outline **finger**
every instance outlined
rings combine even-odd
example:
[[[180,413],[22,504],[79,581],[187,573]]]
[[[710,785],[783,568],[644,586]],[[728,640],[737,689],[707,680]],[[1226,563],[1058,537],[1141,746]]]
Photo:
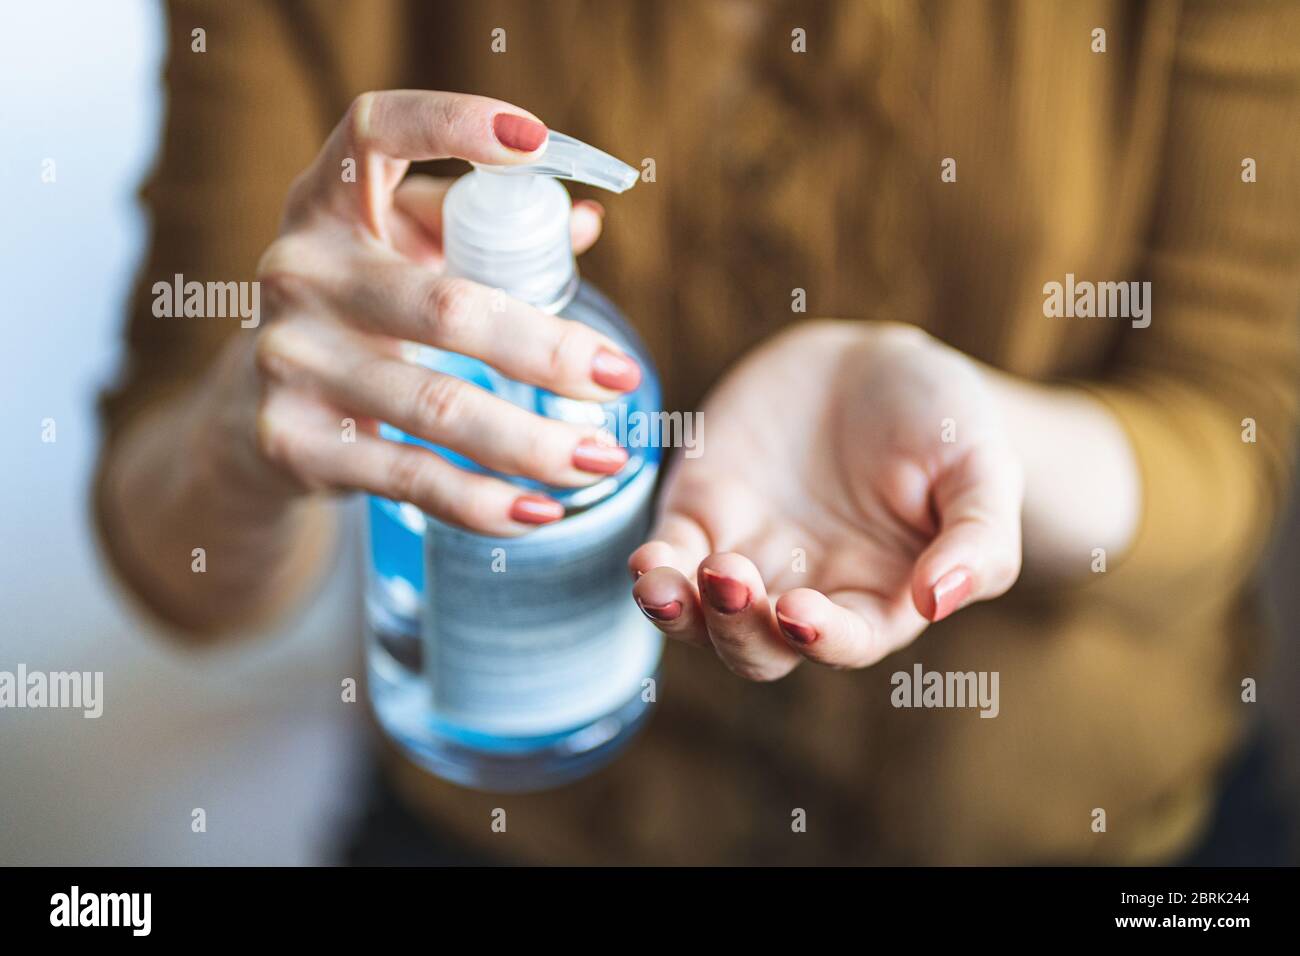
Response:
[[[690,580],[674,567],[660,566],[648,571],[637,580],[633,588],[633,596],[645,616],[665,635],[676,640],[706,648],[712,648],[704,623],[695,589]]]
[[[516,164],[534,159],[546,141],[548,130],[535,116],[510,104],[490,98],[464,94],[415,90],[397,90],[361,94],[352,104],[295,190],[295,206],[318,201],[359,220],[378,238],[385,239],[383,215],[410,162],[454,157],[485,164]],[[350,163],[355,175],[345,176]]]
[[[777,632],[774,615],[762,579],[754,565],[747,558],[733,552],[710,554],[699,566],[697,582],[701,598],[700,605],[711,642],[718,655],[733,672],[749,680],[768,681],[783,677],[803,659]]]
[[[449,177],[435,177],[419,174],[411,174],[405,178],[394,194],[394,207],[419,225],[433,242],[440,244],[442,237],[442,207],[448,190],[455,180]]]
[[[884,603],[876,596],[856,591],[835,592],[830,596],[809,588],[799,588],[781,595],[774,606],[779,629],[793,648],[810,660],[832,667],[859,668],[874,664],[890,653],[914,639],[927,623],[909,606],[898,609]]]
[[[570,223],[572,244],[575,255],[580,255],[592,247],[601,235],[605,211],[603,205],[593,200],[581,200],[573,204]]]
[[[409,341],[420,342],[482,360],[512,379],[535,385],[572,398],[606,402],[636,388],[641,382],[641,367],[607,337],[580,322],[555,316],[464,278],[439,276],[422,266],[378,255],[355,265],[345,283],[335,282],[328,292],[339,313],[366,330]],[[329,276],[321,276],[321,281],[329,285]]]
[[[386,423],[458,453],[490,469],[565,487],[579,487],[622,470],[629,454],[608,435],[595,428],[539,417],[462,379],[429,370],[378,350],[373,339],[337,323],[286,320],[266,330],[259,343],[259,360],[264,371],[278,381],[318,391],[334,406]]]
[[[712,649],[699,603],[699,595],[695,583],[697,567],[711,549],[703,528],[686,516],[669,512],[661,518],[655,531],[656,537],[642,545],[629,557],[628,566],[635,580],[633,594],[642,610],[665,634],[683,642]]]
[[[694,582],[699,564],[713,549],[709,538],[704,529],[690,517],[674,512],[667,512],[661,519],[652,539],[633,552],[629,559],[629,570],[636,578],[657,567],[669,567],[675,569],[690,582]]]
[[[390,240],[394,248],[406,258],[433,268],[439,268],[442,263],[442,208],[447,191],[455,179],[412,174],[406,177],[393,195],[393,207],[396,214],[391,219]]]
[[[409,502],[442,521],[488,536],[515,536],[564,517],[563,505],[542,495],[526,493],[498,479],[464,472],[424,448],[383,439],[359,430],[352,441],[341,441],[340,423],[332,409],[310,402],[288,389],[272,387],[258,421],[258,439],[265,457],[312,486],[357,489],[397,501]]]
[[[739,542],[758,540],[767,520],[767,511],[762,500],[746,482],[719,477],[692,467],[693,462],[679,460],[665,485],[662,514],[646,545],[633,554],[628,566],[634,574],[664,564],[675,567],[693,581],[701,561],[715,550],[730,550],[737,547]]]
[[[912,593],[916,609],[930,621],[939,621],[969,603],[1002,595],[1015,582],[1021,568],[1021,532],[1020,511],[1023,494],[1023,477],[1017,463],[1009,456],[996,451],[977,449],[938,477],[932,494],[940,525],[939,533],[917,559],[912,574]]]

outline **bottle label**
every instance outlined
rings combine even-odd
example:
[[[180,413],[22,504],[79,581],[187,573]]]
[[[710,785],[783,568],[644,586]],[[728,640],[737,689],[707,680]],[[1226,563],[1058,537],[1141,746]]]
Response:
[[[423,618],[424,665],[434,718],[472,733],[509,737],[541,736],[577,729],[613,711],[643,691],[644,680],[655,671],[663,639],[634,604],[626,564],[627,556],[641,543],[648,528],[656,467],[648,463],[624,488],[590,509],[516,539],[489,538],[456,529],[429,517],[424,540],[425,600]]]

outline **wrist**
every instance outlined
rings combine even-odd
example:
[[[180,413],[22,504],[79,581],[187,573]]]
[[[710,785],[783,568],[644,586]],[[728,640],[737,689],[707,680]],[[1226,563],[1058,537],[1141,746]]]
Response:
[[[1116,557],[1130,546],[1140,517],[1141,486],[1132,450],[1122,429],[1104,407],[1084,391],[1064,385],[1049,385],[1022,380],[995,370],[989,370],[990,385],[1005,418],[1009,443],[1025,469],[1025,495],[1022,516],[1027,572],[1057,577],[1078,575],[1088,568],[1096,548]]]
[[[212,635],[263,622],[298,596],[323,564],[321,556],[329,553],[334,527],[333,511],[322,498],[263,488],[244,450],[252,445],[220,418],[218,398],[202,387],[179,399],[160,403],[138,414],[106,452],[98,496],[99,525],[106,552],[122,577],[147,608],[168,624],[195,635]]]

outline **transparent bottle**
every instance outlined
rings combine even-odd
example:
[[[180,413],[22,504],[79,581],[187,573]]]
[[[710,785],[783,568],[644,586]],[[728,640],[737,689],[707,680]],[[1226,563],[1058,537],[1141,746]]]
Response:
[[[644,721],[663,641],[631,599],[625,559],[645,538],[661,451],[650,426],[661,406],[658,380],[645,347],[609,300],[578,277],[569,235],[570,198],[555,176],[623,192],[638,179],[635,169],[570,137],[552,131],[540,160],[522,167],[479,166],[452,185],[444,203],[443,228],[447,270],[556,314],[583,322],[613,339],[640,363],[644,375],[638,389],[609,404],[575,401],[507,378],[476,359],[423,346],[411,346],[410,358],[432,369],[452,374],[545,417],[604,426],[628,450],[629,460],[620,472],[581,489],[545,488],[523,478],[501,476],[523,488],[543,491],[566,506],[565,518],[515,539],[493,538],[454,528],[408,504],[372,497],[369,502],[370,555],[366,602],[370,702],[382,727],[415,761],[442,778],[498,792],[540,789],[580,777],[611,759]],[[483,472],[485,468],[384,424],[384,437],[424,445],[463,468]]]

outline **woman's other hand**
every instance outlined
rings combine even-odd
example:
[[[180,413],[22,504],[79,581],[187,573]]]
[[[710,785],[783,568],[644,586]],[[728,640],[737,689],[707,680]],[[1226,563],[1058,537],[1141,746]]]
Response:
[[[755,681],[780,678],[805,659],[840,668],[868,666],[914,640],[926,627],[968,603],[1000,596],[1016,581],[1021,565],[1021,511],[1025,476],[988,374],[972,361],[913,327],[871,323],[821,322],[802,325],[778,336],[749,356],[715,390],[703,408],[703,454],[680,458],[667,484],[654,537],[630,557],[636,602],[667,636],[713,649],[735,673]]]

